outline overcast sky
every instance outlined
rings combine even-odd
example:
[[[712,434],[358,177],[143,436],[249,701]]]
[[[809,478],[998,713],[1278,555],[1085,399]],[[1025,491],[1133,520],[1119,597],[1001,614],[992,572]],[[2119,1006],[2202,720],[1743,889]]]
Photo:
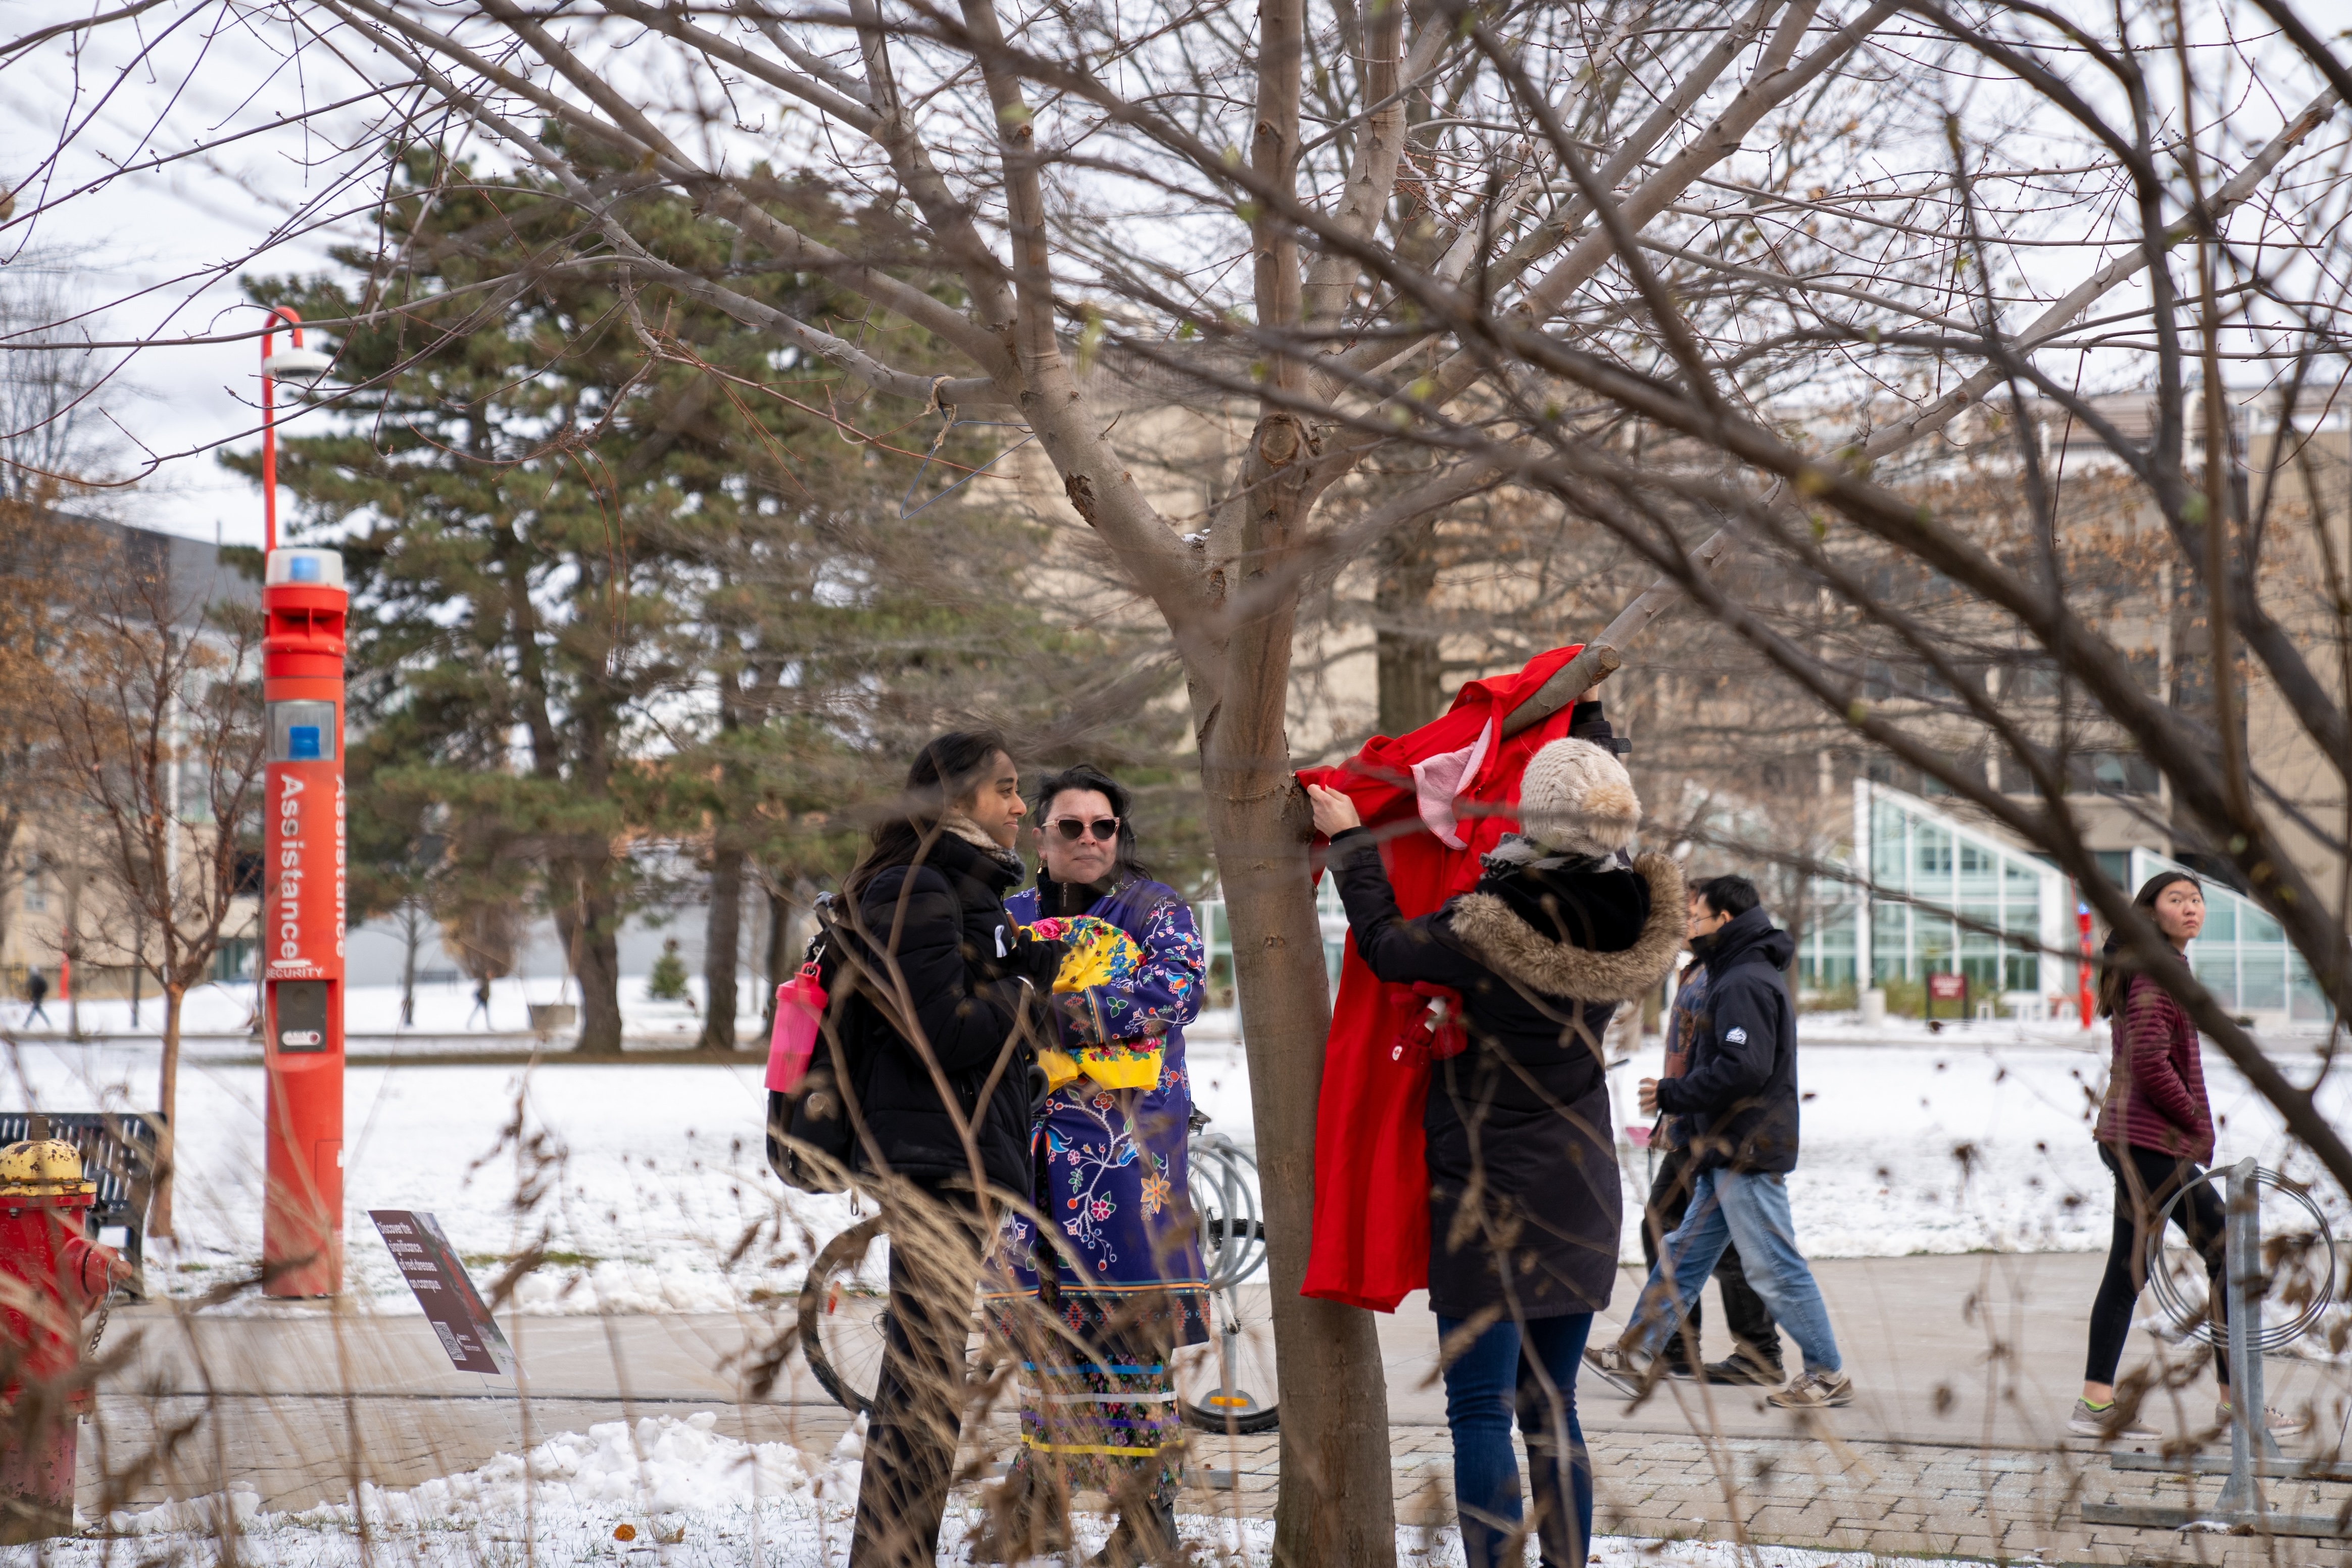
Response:
[[[120,437],[117,472],[152,471],[112,509],[124,521],[236,543],[260,542],[262,505],[256,488],[219,467],[217,447],[256,446],[258,342],[175,342],[256,331],[261,316],[241,298],[240,274],[316,272],[337,238],[366,243],[371,196],[382,187],[383,140],[368,129],[390,106],[368,93],[363,73],[394,81],[403,74],[388,61],[336,54],[352,44],[348,35],[297,50],[281,15],[209,5],[169,5],[89,35],[79,52],[58,39],[0,63],[0,186],[18,188],[16,220],[0,230],[0,266],[53,273],[87,314],[74,325],[92,341],[162,340],[134,355],[121,348],[99,351],[116,374],[98,401]],[[89,12],[100,0],[9,0],[0,10],[0,40]],[[2015,255],[2039,288],[2062,290],[2096,262],[2080,250],[2060,249]],[[2232,131],[2257,142],[2279,118],[2258,86]],[[274,123],[287,115],[351,99],[297,129]],[[189,160],[171,156],[250,129],[258,132]],[[763,121],[765,151],[782,157],[782,122]],[[646,63],[647,100],[662,98],[658,69]],[[1912,146],[1912,166],[1937,164],[1936,149]],[[60,157],[44,163],[66,126],[75,127]],[[493,151],[460,142],[463,149],[495,165]]]
[[[364,205],[362,193],[338,189],[339,180],[376,157],[364,147],[341,154],[325,138],[274,130],[195,160],[118,175],[95,190],[110,162],[128,166],[275,120],[301,102],[331,102],[352,90],[320,49],[288,67],[283,37],[234,30],[205,37],[196,27],[222,26],[219,7],[183,20],[181,7],[153,11],[156,26],[100,28],[79,60],[55,42],[0,71],[0,184],[19,189],[16,223],[0,233],[0,265],[55,275],[87,317],[74,324],[91,340],[205,338],[257,330],[261,313],[242,301],[238,275],[317,271],[335,232],[359,238],[362,226],[347,219],[321,232],[306,202],[350,210]],[[106,418],[121,429],[117,473],[131,475],[147,467],[141,448],[163,459],[136,489],[112,501],[121,521],[235,543],[259,544],[263,513],[257,488],[219,466],[218,444],[257,447],[259,343],[248,341],[100,351],[114,375],[99,398]],[[0,34],[11,37],[90,8],[50,0],[14,0],[0,7]],[[89,118],[59,160],[46,165],[34,162],[58,144],[59,125]],[[98,96],[142,47],[152,65],[102,99]],[[336,131],[358,133],[363,105],[328,118]]]

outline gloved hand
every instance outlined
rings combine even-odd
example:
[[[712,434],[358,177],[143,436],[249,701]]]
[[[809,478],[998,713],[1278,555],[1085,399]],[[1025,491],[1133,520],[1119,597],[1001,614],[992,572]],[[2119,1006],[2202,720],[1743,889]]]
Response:
[[[1047,941],[1024,932],[1006,962],[1007,973],[1027,977],[1041,994],[1050,994],[1068,945],[1058,940]]]
[[[1615,738],[1612,727],[1603,712],[1601,700],[1595,697],[1579,702],[1570,710],[1570,738],[1585,740],[1622,756],[1630,752],[1630,743]]]

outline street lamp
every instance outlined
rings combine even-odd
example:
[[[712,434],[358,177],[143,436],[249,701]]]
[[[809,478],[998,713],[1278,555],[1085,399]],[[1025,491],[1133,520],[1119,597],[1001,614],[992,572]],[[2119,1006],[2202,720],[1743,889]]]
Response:
[[[288,306],[268,306],[269,321],[261,342],[263,433],[263,483],[265,493],[265,552],[275,549],[277,542],[276,485],[275,385],[279,378],[308,385],[314,384],[333,363],[330,356],[304,346],[303,330],[299,312]],[[276,325],[281,319],[291,331],[291,346],[282,353],[273,352]]]

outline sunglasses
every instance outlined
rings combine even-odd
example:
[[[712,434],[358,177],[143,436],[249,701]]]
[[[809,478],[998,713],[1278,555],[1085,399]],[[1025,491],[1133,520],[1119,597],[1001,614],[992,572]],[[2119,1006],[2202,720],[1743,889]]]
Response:
[[[1057,829],[1064,841],[1077,842],[1090,834],[1096,841],[1108,843],[1116,837],[1119,825],[1118,818],[1098,818],[1089,822],[1073,817],[1060,817],[1047,825]]]

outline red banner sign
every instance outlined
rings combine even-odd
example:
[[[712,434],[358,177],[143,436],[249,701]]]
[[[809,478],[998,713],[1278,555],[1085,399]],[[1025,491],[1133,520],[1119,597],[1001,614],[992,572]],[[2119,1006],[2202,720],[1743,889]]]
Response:
[[[1958,973],[1931,973],[1927,978],[1927,995],[1933,1000],[1964,1001],[1967,995],[1967,982],[1965,976]]]
[[[264,812],[266,899],[263,949],[269,980],[341,979],[344,964],[347,859],[344,785],[339,763],[333,760],[275,762],[268,764]]]

